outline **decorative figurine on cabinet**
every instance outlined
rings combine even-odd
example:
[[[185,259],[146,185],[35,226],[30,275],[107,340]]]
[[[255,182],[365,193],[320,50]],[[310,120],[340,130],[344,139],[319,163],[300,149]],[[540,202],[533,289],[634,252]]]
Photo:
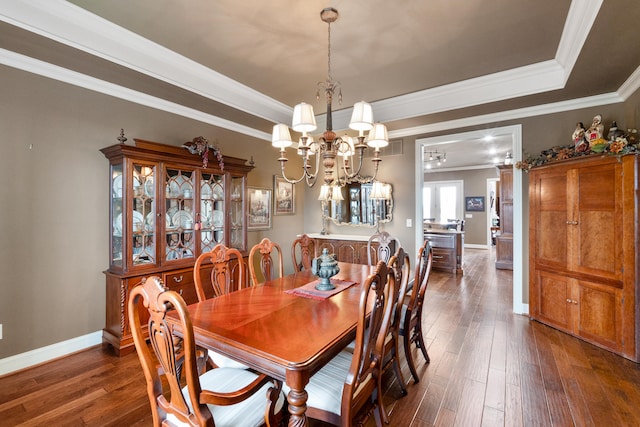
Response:
[[[577,152],[584,152],[588,150],[589,145],[585,135],[585,130],[584,126],[582,122],[578,122],[574,131],[572,135],[574,146],[574,150]]]
[[[600,153],[606,150],[608,143],[603,137],[604,127],[602,123],[602,115],[596,115],[593,119],[592,125],[587,131],[586,135],[589,142],[589,146],[591,150],[596,153]]]

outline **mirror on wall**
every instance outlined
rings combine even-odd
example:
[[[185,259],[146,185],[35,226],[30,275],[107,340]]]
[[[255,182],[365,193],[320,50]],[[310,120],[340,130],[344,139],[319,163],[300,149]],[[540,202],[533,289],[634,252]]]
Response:
[[[333,200],[323,203],[323,216],[331,220],[338,225],[374,226],[378,223],[386,223],[392,220],[393,207],[392,188],[390,184],[378,182],[365,184],[357,183],[351,183],[341,188],[343,201],[339,201]]]

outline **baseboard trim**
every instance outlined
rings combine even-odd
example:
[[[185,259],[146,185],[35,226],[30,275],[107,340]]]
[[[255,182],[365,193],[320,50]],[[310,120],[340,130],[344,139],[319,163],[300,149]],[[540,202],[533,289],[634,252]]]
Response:
[[[36,365],[43,363],[101,344],[102,340],[102,331],[97,331],[89,334],[39,348],[23,353],[0,359],[0,377]]]
[[[490,247],[489,245],[473,244],[469,244],[465,243],[464,246],[464,248],[477,249],[483,249],[487,250],[491,248]]]

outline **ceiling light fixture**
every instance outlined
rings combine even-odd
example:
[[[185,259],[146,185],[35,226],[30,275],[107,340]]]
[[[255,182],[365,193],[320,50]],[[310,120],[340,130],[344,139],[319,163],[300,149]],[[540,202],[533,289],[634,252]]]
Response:
[[[296,179],[289,179],[285,173],[285,165],[287,161],[286,148],[293,144],[288,126],[284,124],[274,124],[272,136],[272,145],[280,150],[279,160],[283,177],[287,182],[295,184],[304,180],[310,188],[314,186],[317,180],[321,156],[324,170],[323,183],[320,195],[325,200],[331,200],[340,193],[331,187],[341,187],[350,182],[369,183],[375,179],[381,161],[380,148],[389,145],[386,126],[380,123],[374,123],[371,104],[363,101],[357,102],[354,106],[349,128],[358,132],[358,136],[353,140],[347,136],[337,137],[332,128],[332,101],[337,90],[338,102],[342,101],[340,83],[333,81],[331,74],[331,23],[338,19],[338,11],[330,6],[322,10],[320,14],[322,21],[328,23],[328,75],[326,81],[318,83],[317,99],[320,99],[320,91],[324,92],[326,99],[326,130],[317,141],[307,134],[317,129],[313,107],[303,102],[294,107],[291,129],[302,134],[297,147],[297,152],[303,159],[303,175]],[[371,176],[360,175],[363,163],[364,153],[369,146],[375,150],[372,159],[374,170]],[[315,171],[311,172],[311,162],[309,158],[316,154]],[[336,157],[342,158],[342,167],[336,165]],[[356,151],[359,159],[357,167],[353,163]],[[369,132],[365,139],[365,130]]]
[[[437,166],[440,166],[447,161],[446,152],[439,152],[436,150],[433,152],[428,152],[429,156],[428,161],[430,162],[435,160]],[[427,163],[427,169],[430,169],[431,167],[430,163]]]

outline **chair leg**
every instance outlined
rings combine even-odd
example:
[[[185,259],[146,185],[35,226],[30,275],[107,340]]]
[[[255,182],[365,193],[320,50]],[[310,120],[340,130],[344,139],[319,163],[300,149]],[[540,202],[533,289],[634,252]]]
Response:
[[[410,337],[407,330],[406,333],[403,337],[403,345],[406,359],[412,376],[414,380],[414,383],[418,383],[420,379],[417,373],[410,348],[411,342]]]
[[[374,416],[376,424],[376,427],[383,427],[383,422],[388,423],[389,421],[386,415],[386,411],[383,406],[381,392],[379,387],[378,390],[374,391],[373,401],[374,407]]]
[[[395,353],[393,359],[393,367],[395,375],[400,385],[402,394],[405,397],[408,393],[404,379],[401,371],[399,357],[399,348],[396,340],[396,346],[394,351]]]
[[[425,359],[426,363],[430,363],[430,358],[428,355],[421,328],[420,323],[418,323],[415,328],[413,333],[414,339],[418,348],[420,348],[421,351]]]

